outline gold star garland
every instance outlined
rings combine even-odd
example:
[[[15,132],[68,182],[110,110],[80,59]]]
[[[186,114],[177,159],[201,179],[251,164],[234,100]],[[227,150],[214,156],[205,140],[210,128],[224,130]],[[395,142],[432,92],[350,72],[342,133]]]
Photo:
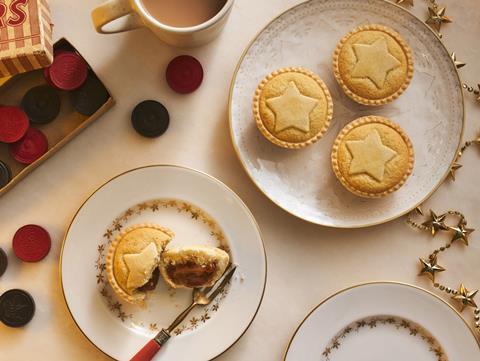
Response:
[[[480,102],[480,84],[477,84],[477,88],[475,88],[465,83],[462,83],[462,87],[468,92],[474,95],[474,98],[475,96],[477,102]],[[465,66],[466,64],[467,63],[457,60],[456,52],[452,52],[451,55],[452,61],[453,61],[456,68],[459,69]]]
[[[473,94],[477,102],[480,102],[480,84],[477,84],[477,88],[475,88],[471,86],[464,82],[462,85],[463,89],[472,94]],[[466,64],[467,63],[457,60],[456,52],[452,52],[451,55],[452,61],[453,61],[456,68],[459,69],[465,66]]]
[[[428,16],[425,22],[436,31],[440,38],[442,35],[440,32],[441,26],[445,23],[450,23],[453,21],[445,15],[446,11],[446,7],[440,5],[434,0],[426,0],[429,5],[427,9],[428,9]],[[395,0],[398,5],[413,7],[414,5],[413,0]]]
[[[462,213],[455,211],[448,211],[443,214],[437,215],[434,211],[430,210],[430,215],[424,222],[418,223],[412,219],[418,215],[425,216],[419,206],[414,211],[409,214],[406,221],[411,227],[429,232],[434,237],[439,232],[447,232],[452,234],[451,239],[443,246],[435,250],[425,258],[419,258],[421,268],[419,276],[427,276],[431,281],[434,287],[447,294],[451,295],[451,299],[459,303],[461,313],[466,308],[472,309],[475,322],[475,328],[480,334],[480,310],[475,301],[478,290],[471,291],[467,289],[462,282],[457,289],[451,288],[435,281],[436,273],[446,271],[446,269],[438,264],[437,258],[439,254],[448,250],[455,243],[460,243],[467,247],[469,243],[468,241],[469,235],[475,230],[467,227],[467,221]],[[446,217],[453,217],[457,219],[457,224],[452,226],[445,224]]]
[[[433,237],[439,232],[449,232],[452,236],[451,240],[443,246],[435,250],[426,258],[419,258],[421,268],[419,276],[428,276],[434,287],[450,295],[453,300],[459,303],[461,313],[466,308],[472,308],[475,322],[475,329],[480,333],[480,310],[475,301],[478,290],[472,291],[468,290],[462,282],[458,289],[448,287],[435,281],[435,277],[438,272],[444,272],[446,269],[438,264],[437,258],[439,254],[451,248],[453,243],[460,243],[467,247],[469,235],[475,230],[467,227],[467,222],[463,214],[457,211],[447,211],[446,213],[438,215],[431,210],[428,218],[423,223],[418,223],[413,220],[413,216],[425,216],[419,206],[414,211],[409,214],[406,221],[412,227],[429,232]],[[437,3],[436,0],[425,0],[428,4],[428,16],[425,22],[442,38],[440,31],[443,24],[450,23],[453,21],[446,15],[446,7]],[[480,134],[476,139],[467,141],[463,145],[450,169],[450,179],[454,182],[456,173],[462,166],[459,161],[466,149],[474,145],[480,146]],[[480,102],[480,84],[475,88],[466,83],[462,83],[463,89],[469,93],[473,94],[477,102]],[[451,57],[452,61],[457,69],[463,68],[467,63],[458,60],[455,52],[451,52]],[[413,7],[415,2],[412,0],[394,0],[398,5]],[[458,224],[451,226],[445,223],[446,217],[457,217]]]
[[[429,25],[437,32],[440,38],[443,36],[440,32],[441,26],[445,23],[450,23],[453,21],[445,15],[446,7],[437,6],[436,2],[431,2],[431,6],[428,7],[428,12],[429,16],[426,22]]]
[[[459,163],[458,162],[464,153],[466,149],[474,145],[480,146],[480,134],[479,134],[476,139],[472,140],[466,141],[458,153],[456,158],[450,170],[450,177],[452,181],[456,181],[456,171],[463,167],[463,165]]]
[[[453,52],[451,54],[452,61],[453,61],[456,68],[459,69],[465,66],[467,64],[461,61],[457,60],[456,54],[457,53]]]
[[[428,4],[428,16],[425,21],[431,28],[435,30],[440,38],[442,37],[440,30],[443,24],[447,23],[451,23],[453,21],[449,17],[445,15],[446,11],[446,7],[440,5],[434,0],[425,0]],[[414,5],[413,0],[395,0],[398,5],[413,7]]]
[[[466,149],[473,145],[480,145],[480,134],[476,139],[472,140],[466,141],[459,152],[455,161],[451,167],[450,172],[450,176],[452,181],[456,180],[455,174],[457,170],[461,168],[463,165],[457,162],[461,157]],[[465,83],[461,83],[463,88],[470,93],[473,93],[479,103],[480,101],[480,84],[478,84],[478,89],[474,89],[474,88]],[[457,69],[459,69],[466,65],[464,62],[457,60],[456,53],[452,51],[451,57]]]
[[[428,4],[428,16],[425,22],[427,24],[436,31],[439,37],[442,38],[443,36],[440,32],[441,26],[446,23],[451,23],[454,21],[445,15],[446,11],[446,7],[438,4],[435,0],[425,0]],[[477,88],[464,83],[462,85],[464,89],[475,96],[477,102],[480,102],[480,84],[477,84]],[[450,54],[457,69],[464,67],[467,63],[457,60],[455,52]],[[410,7],[414,6],[413,0],[394,0],[398,5]]]

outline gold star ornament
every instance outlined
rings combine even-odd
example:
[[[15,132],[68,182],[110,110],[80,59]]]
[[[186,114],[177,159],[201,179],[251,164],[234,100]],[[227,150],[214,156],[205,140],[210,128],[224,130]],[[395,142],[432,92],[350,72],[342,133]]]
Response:
[[[353,44],[353,49],[357,59],[357,62],[352,71],[351,76],[355,78],[367,78],[371,80],[378,89],[382,89],[385,83],[386,78],[389,72],[401,65],[401,62],[397,59],[389,52],[386,39],[382,37],[378,39],[372,44]]]
[[[468,246],[468,236],[476,229],[473,229],[465,228],[465,224],[461,222],[462,223],[459,223],[457,227],[450,227],[450,228],[454,233],[451,242],[452,243],[458,240],[462,241],[464,244]]]
[[[456,68],[459,69],[465,66],[467,64],[463,62],[457,60],[456,54],[457,53],[453,52],[451,54],[452,61],[453,61]]]
[[[135,254],[125,254],[123,257],[125,263],[129,271],[127,281],[127,288],[134,290],[144,285],[151,277],[153,271],[158,263],[159,253],[154,242],[152,242],[139,253]]]
[[[422,270],[420,271],[420,275],[427,275],[434,283],[435,281],[435,275],[437,272],[441,272],[445,271],[445,268],[437,264],[437,257],[435,256],[431,256],[428,260],[421,258],[420,259],[421,264],[422,266]]]
[[[448,228],[444,223],[445,217],[446,219],[447,214],[443,214],[439,216],[437,216],[431,209],[430,211],[430,215],[431,219],[423,223],[422,222],[422,226],[427,227],[430,231],[433,237],[434,235],[435,237],[436,232],[440,230],[448,230]]]
[[[464,166],[456,162],[455,161],[450,169],[450,173],[449,173],[452,180],[455,181],[456,179],[456,178],[455,174],[457,170],[463,167]]]
[[[358,174],[367,174],[379,182],[383,181],[386,164],[398,154],[395,151],[383,144],[379,134],[376,130],[373,130],[364,140],[347,141],[346,145],[353,158],[350,165],[349,174],[353,175]]]
[[[307,133],[310,131],[310,114],[317,105],[319,100],[301,94],[295,83],[292,80],[281,96],[276,97],[265,100],[269,108],[271,108],[275,115],[275,132],[280,132],[286,129],[294,128],[302,132]]]
[[[445,17],[446,7],[440,7],[436,5],[433,6],[430,6],[428,9],[429,16],[426,22],[428,24],[434,29],[438,32],[440,32],[440,31],[442,24],[447,23],[451,23],[452,21],[451,19],[446,16]]]
[[[467,306],[471,307],[476,308],[477,306],[474,300],[475,297],[478,292],[478,290],[472,291],[467,290],[464,285],[463,283],[462,283],[457,291],[456,295],[452,296],[452,299],[454,299],[459,302],[460,302],[461,306],[461,313]]]

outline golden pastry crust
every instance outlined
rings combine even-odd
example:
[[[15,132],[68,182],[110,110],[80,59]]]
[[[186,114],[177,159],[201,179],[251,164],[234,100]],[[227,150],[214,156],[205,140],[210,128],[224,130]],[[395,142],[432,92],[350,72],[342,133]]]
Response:
[[[157,247],[158,254],[160,255],[175,234],[167,228],[152,224],[142,224],[127,228],[118,234],[109,247],[106,257],[106,272],[109,282],[116,294],[129,303],[142,303],[145,298],[145,293],[127,289],[127,283],[129,271],[125,262],[123,256],[127,254],[134,254],[139,253],[153,242]]]
[[[256,90],[253,101],[253,112],[256,123],[260,131],[269,141],[283,148],[298,149],[314,143],[321,138],[328,128],[333,115],[333,102],[327,87],[319,77],[308,69],[297,67],[289,67],[280,69],[271,73],[261,81]],[[289,125],[288,115],[303,114],[303,119],[295,119],[296,127]],[[278,118],[279,114],[274,113],[276,108],[278,112],[283,107],[286,121],[279,127]],[[288,91],[292,92],[297,101],[293,102],[285,98],[281,99]],[[278,104],[274,104],[276,98]]]
[[[208,287],[213,286],[218,279],[222,276],[230,261],[228,253],[216,247],[199,245],[179,247],[166,250],[161,254],[160,271],[162,276],[169,286],[173,288],[185,288],[185,285],[176,283],[172,280],[167,271],[167,267],[170,265],[183,264],[187,262],[191,262],[202,267],[211,263],[216,263],[215,271],[211,279],[208,283],[202,285],[202,287]]]
[[[414,153],[412,143],[404,131],[396,124],[386,118],[375,116],[367,116],[359,118],[345,126],[336,138],[332,149],[331,160],[334,173],[346,189],[359,196],[369,198],[376,198],[385,196],[399,189],[405,182],[412,172],[414,163]],[[352,168],[354,158],[358,157],[356,162]],[[365,159],[369,160],[363,163]]]
[[[338,44],[334,52],[333,61],[333,71],[338,83],[346,94],[355,101],[363,105],[378,106],[391,102],[400,96],[410,84],[414,70],[412,53],[409,46],[399,33],[383,25],[372,24],[357,27],[344,36]],[[378,56],[382,49],[386,51],[382,57]],[[373,47],[377,50],[372,51]]]

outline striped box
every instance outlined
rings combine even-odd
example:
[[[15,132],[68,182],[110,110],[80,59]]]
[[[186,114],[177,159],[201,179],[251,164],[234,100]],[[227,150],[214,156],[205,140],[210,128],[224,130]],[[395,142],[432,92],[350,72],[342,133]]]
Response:
[[[9,76],[49,66],[53,62],[52,28],[49,5],[46,0],[0,0],[0,78]]]

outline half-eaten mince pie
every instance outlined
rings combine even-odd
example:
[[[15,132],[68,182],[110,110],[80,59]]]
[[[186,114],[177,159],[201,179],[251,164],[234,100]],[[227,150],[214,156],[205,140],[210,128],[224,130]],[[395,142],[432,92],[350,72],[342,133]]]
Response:
[[[172,231],[164,227],[152,224],[143,224],[130,227],[121,232],[111,244],[106,257],[106,271],[109,282],[116,294],[129,303],[142,303],[146,296],[146,292],[155,288],[157,282],[159,277],[158,268],[161,254],[174,235]]]
[[[212,286],[221,277],[228,265],[230,260],[228,253],[216,247],[204,246],[186,246],[171,249],[164,251],[161,257],[160,267],[160,271],[167,284],[174,288],[180,288],[184,287],[191,288]]]

